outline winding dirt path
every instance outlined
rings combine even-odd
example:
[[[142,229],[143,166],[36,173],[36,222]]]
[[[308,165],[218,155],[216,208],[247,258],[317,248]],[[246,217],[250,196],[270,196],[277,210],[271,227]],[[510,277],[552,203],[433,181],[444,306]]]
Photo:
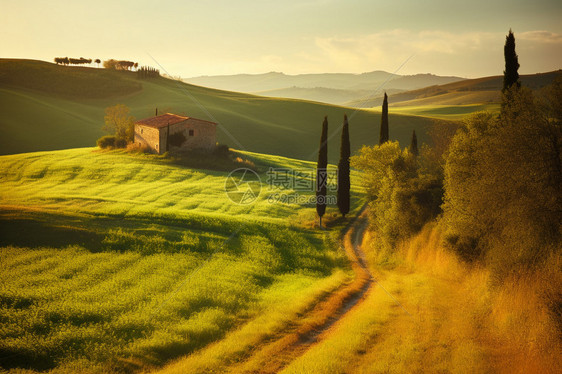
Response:
[[[228,368],[230,372],[243,373],[276,373],[280,371],[297,358],[304,354],[309,348],[322,340],[324,333],[340,320],[351,310],[364,300],[366,293],[371,287],[373,282],[371,274],[368,269],[364,255],[361,248],[364,232],[367,226],[367,217],[365,207],[343,232],[341,245],[351,262],[355,276],[351,282],[339,288],[320,302],[309,312],[296,321],[291,330],[277,338],[256,349],[248,358]]]

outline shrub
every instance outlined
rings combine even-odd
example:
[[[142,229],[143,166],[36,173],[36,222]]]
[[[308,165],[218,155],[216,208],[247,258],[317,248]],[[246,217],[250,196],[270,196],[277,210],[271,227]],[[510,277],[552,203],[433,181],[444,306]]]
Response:
[[[228,157],[230,153],[228,145],[224,144],[218,144],[218,142],[214,151],[215,155],[219,156],[220,157]]]
[[[107,135],[98,139],[97,142],[98,147],[103,148],[101,149],[113,148],[115,147],[116,139],[116,137],[111,135]]]
[[[114,144],[115,148],[126,148],[128,143],[126,139],[120,138],[116,138]]]
[[[442,183],[439,175],[434,175],[427,171],[435,168],[426,169],[422,168],[421,157],[414,156],[407,150],[400,149],[398,142],[391,141],[372,147],[363,147],[357,156],[351,157],[351,165],[359,169],[365,171],[364,182],[370,201],[370,221],[380,235],[387,249],[393,248],[400,239],[406,238],[420,230],[424,224],[436,217],[440,212],[440,206],[442,198]]]

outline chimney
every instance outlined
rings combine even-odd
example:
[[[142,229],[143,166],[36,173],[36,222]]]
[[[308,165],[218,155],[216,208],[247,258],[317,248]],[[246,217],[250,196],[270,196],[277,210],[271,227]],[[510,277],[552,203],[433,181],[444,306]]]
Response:
[[[156,106],[155,112],[155,116],[158,116],[158,109]]]

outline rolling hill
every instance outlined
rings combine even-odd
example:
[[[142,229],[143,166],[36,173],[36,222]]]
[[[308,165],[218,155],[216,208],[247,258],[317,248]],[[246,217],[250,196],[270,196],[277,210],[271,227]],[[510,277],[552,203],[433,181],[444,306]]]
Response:
[[[254,162],[263,186],[252,205],[235,204],[224,191],[229,172],[182,167],[161,156],[83,148],[0,156],[0,314],[3,318],[0,333],[0,369],[18,372],[87,373],[113,373],[134,372],[156,366],[222,339],[228,331],[241,326],[251,333],[237,340],[238,351],[283,330],[326,294],[347,283],[351,272],[345,258],[327,231],[311,229],[307,222],[316,220],[314,204],[273,202],[269,198],[277,192],[312,197],[315,192],[291,188],[280,190],[266,185],[268,167],[314,170],[314,163],[274,156],[238,151],[237,156]],[[352,214],[364,203],[358,172],[352,172]],[[329,206],[326,217],[334,216],[334,208]]]
[[[360,74],[338,73],[289,75],[277,72],[273,72],[262,74],[246,74],[215,76],[203,76],[183,79],[185,82],[202,86],[232,91],[243,92],[268,96],[309,100],[339,105],[348,102],[367,98],[385,90],[392,92],[416,89],[429,86],[459,81],[464,79],[457,77],[446,77],[429,74],[422,74],[403,76],[382,71],[374,71]]]
[[[334,73],[289,75],[278,72],[273,72],[261,74],[245,74],[214,76],[203,76],[183,79],[185,82],[214,88],[251,93],[261,91],[284,89],[289,87],[308,88],[326,88],[346,90],[362,90],[373,91],[380,85],[386,82],[385,88],[391,89],[410,90],[427,86],[461,81],[465,78],[455,77],[438,76],[431,74],[401,75],[380,71],[374,71],[359,74],[345,73]]]
[[[290,87],[288,88],[271,90],[255,92],[255,94],[263,96],[281,98],[296,98],[304,100],[313,101],[324,103],[328,103],[336,105],[356,100],[369,100],[375,93],[382,92],[381,90],[354,90],[338,89],[317,87],[313,88]],[[394,94],[402,92],[402,90],[392,89],[384,90],[389,94]]]
[[[450,106],[499,103],[503,84],[503,76],[492,76],[482,78],[465,80],[441,85],[432,86],[414,90],[394,94],[389,100],[389,107],[416,106],[441,105],[448,105]],[[552,72],[527,75],[521,75],[521,81],[522,85],[535,89],[539,89],[549,84],[560,75],[562,70]],[[382,105],[382,97],[378,97],[367,101],[358,100],[345,104],[353,107],[370,108]]]
[[[153,116],[156,107],[162,112],[173,112],[220,123],[217,140],[237,149],[283,156],[306,160],[315,160],[322,118],[327,115],[330,123],[329,162],[337,162],[339,154],[339,127],[346,112],[350,118],[350,126],[352,151],[364,144],[375,144],[378,140],[380,114],[369,111],[291,99],[278,99],[205,88],[163,78],[147,80],[137,80],[135,73],[83,67],[64,67],[41,61],[0,59],[0,127],[3,133],[0,143],[0,154],[4,154],[92,146],[101,135],[105,108],[120,103],[127,105],[136,119]],[[433,120],[420,117],[390,114],[390,137],[407,145],[415,128],[420,142],[426,141],[425,130],[432,126]]]

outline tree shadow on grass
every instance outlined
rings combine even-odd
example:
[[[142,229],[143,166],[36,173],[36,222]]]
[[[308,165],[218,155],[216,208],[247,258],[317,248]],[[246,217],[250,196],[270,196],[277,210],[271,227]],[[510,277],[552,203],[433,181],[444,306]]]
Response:
[[[6,219],[0,218],[0,246],[29,247],[29,248],[42,247],[54,247],[61,248],[74,245],[80,246],[93,252],[100,251],[102,246],[102,242],[105,236],[99,233],[76,227],[52,225],[46,222],[38,221],[30,219]]]

